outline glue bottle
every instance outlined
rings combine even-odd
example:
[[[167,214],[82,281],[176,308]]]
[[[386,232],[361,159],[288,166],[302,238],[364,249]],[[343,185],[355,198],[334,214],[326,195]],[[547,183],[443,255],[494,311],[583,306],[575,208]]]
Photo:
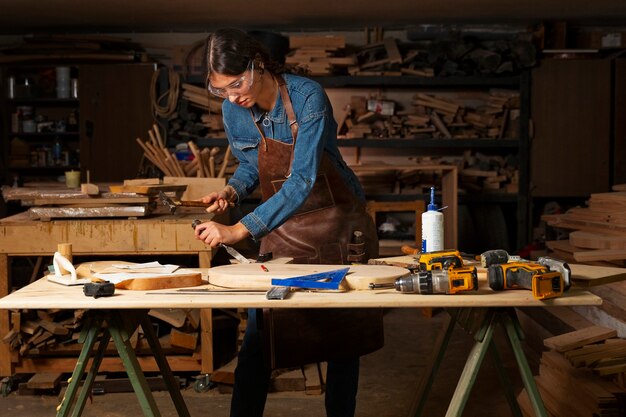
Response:
[[[430,202],[427,207],[427,211],[422,214],[422,252],[431,252],[444,250],[444,215],[439,210],[435,202],[435,187],[431,187],[430,192]]]

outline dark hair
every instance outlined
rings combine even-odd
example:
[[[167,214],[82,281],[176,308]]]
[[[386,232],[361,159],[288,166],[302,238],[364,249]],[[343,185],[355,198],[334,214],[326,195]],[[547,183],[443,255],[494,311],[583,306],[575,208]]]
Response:
[[[243,73],[251,60],[255,60],[255,64],[257,68],[262,68],[272,73],[278,73],[283,72],[282,66],[271,59],[265,47],[256,39],[245,32],[237,29],[226,28],[215,31],[207,38],[205,48],[205,58],[206,78],[207,82],[210,75],[213,72],[226,75],[237,75]]]

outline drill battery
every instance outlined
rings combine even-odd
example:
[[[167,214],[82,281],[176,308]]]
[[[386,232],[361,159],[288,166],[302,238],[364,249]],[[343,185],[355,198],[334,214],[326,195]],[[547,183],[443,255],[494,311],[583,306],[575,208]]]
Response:
[[[458,268],[463,267],[463,261],[460,252],[457,250],[444,250],[442,251],[425,252],[420,254],[418,259],[420,271],[443,270],[448,270],[452,268]]]
[[[547,266],[536,263],[528,262],[510,262],[508,263],[490,265],[487,273],[490,288],[496,291],[511,289],[524,289],[531,290],[535,299],[542,300],[561,296],[566,289],[565,282],[562,272],[556,271],[551,271]]]

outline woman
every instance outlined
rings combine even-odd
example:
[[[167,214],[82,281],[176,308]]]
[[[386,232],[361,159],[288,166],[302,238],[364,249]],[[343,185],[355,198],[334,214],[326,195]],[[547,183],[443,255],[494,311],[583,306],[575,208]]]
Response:
[[[348,260],[348,245],[355,230],[364,233],[366,257],[376,256],[378,247],[375,226],[364,210],[364,195],[356,177],[343,160],[337,148],[336,131],[337,127],[329,100],[321,86],[309,79],[284,73],[255,39],[243,32],[231,28],[215,31],[207,40],[206,56],[207,68],[207,87],[212,94],[225,98],[222,108],[225,130],[233,153],[240,164],[223,191],[203,197],[203,202],[212,203],[208,211],[220,214],[228,210],[230,203],[239,203],[257,187],[261,187],[263,203],[233,226],[210,222],[196,226],[196,237],[214,248],[221,243],[234,244],[248,237],[261,241],[261,253],[272,253],[274,257],[293,257],[295,263],[343,264]],[[269,382],[270,370],[263,352],[263,342],[258,328],[256,310],[249,311],[247,332],[240,350],[230,415],[250,417],[262,416]],[[374,331],[364,335],[367,339],[361,346],[369,344],[369,348],[329,359],[325,402],[328,416],[354,416],[358,378],[359,355],[375,350],[382,345],[382,323],[380,311],[360,311],[362,323],[367,320]],[[342,312],[337,309],[314,313],[315,326],[324,321],[318,313],[333,321]]]

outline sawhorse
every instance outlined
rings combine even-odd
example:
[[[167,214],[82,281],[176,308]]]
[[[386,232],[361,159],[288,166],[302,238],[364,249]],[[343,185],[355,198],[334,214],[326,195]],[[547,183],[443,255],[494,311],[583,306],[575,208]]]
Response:
[[[93,310],[88,313],[88,318],[81,333],[79,341],[83,345],[64,397],[57,410],[57,417],[77,417],[81,415],[87,399],[91,393],[91,388],[103,358],[108,342],[112,339],[138,399],[145,417],[160,417],[160,413],[129,339],[140,324],[148,342],[179,416],[190,417],[189,413],[180,391],[149,318],[146,310]],[[100,340],[89,370],[85,378],[79,393],[79,387],[94,347],[100,334]]]
[[[436,342],[430,366],[421,382],[415,401],[412,406],[410,416],[420,417],[437,372],[441,363],[456,324],[458,324],[474,336],[475,344],[471,350],[445,416],[450,417],[461,417],[472,388],[485,355],[489,350],[493,357],[498,375],[508,402],[514,417],[522,417],[522,413],[516,398],[512,390],[510,380],[501,362],[501,358],[493,339],[493,333],[498,324],[502,324],[518,365],[520,373],[534,411],[537,417],[548,417],[547,413],[525,356],[521,343],[523,334],[514,308],[459,308],[457,309],[446,309],[450,316]]]

